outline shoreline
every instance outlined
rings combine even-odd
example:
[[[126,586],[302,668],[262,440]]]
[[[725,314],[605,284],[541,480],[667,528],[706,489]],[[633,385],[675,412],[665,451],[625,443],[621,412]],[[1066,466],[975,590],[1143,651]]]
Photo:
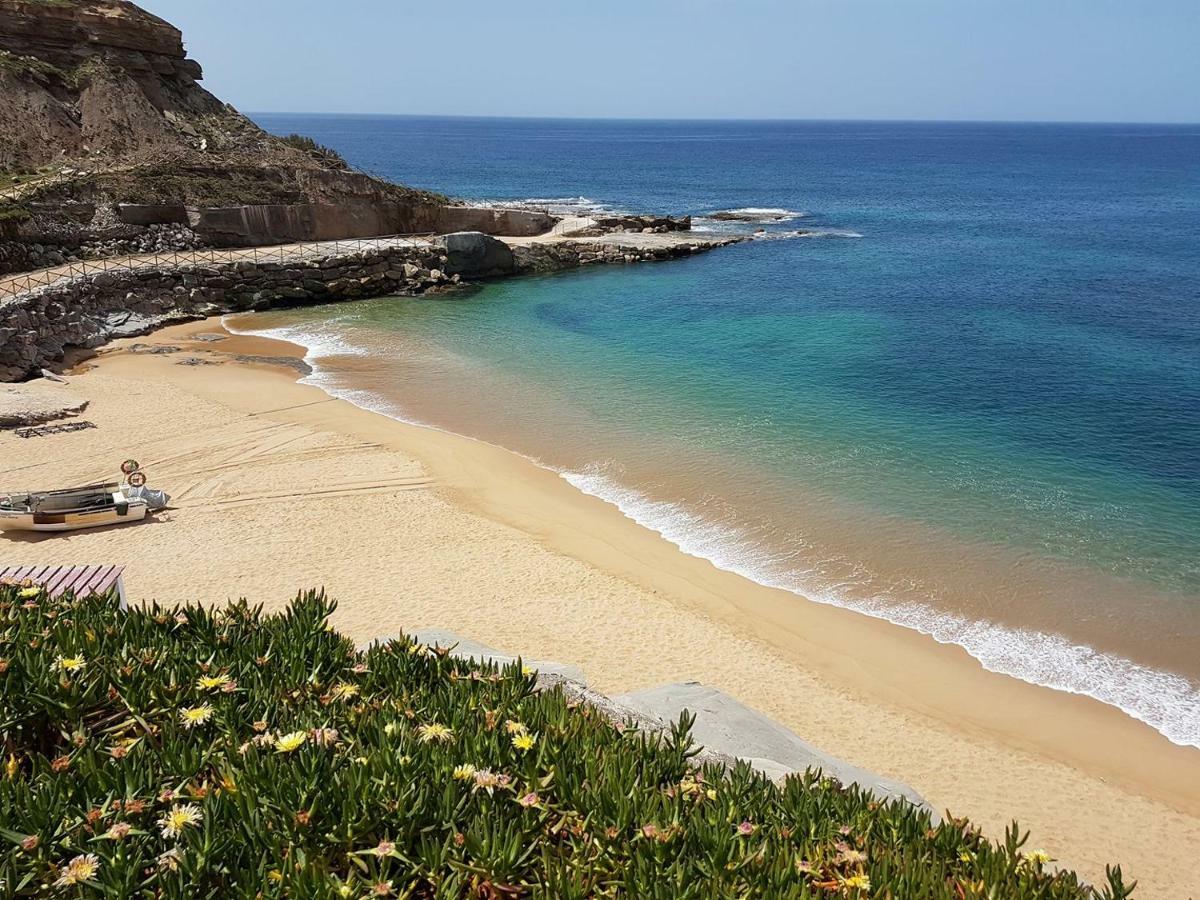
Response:
[[[863,636],[872,644],[900,639],[893,632],[912,636],[910,650],[919,654],[931,644],[949,651],[945,660],[928,664],[929,674],[913,677],[906,670],[912,660],[894,667],[893,661],[851,662],[852,655],[829,650],[821,655],[822,664],[844,676],[862,667],[896,688],[881,692],[880,698],[911,697],[912,683],[926,682],[936,673],[964,666],[978,670],[984,682],[995,676],[1041,694],[1046,692],[1080,700],[1072,714],[1093,722],[1114,717],[1118,732],[1123,740],[1134,740],[1139,732],[1150,731],[1149,745],[1160,741],[1200,769],[1200,750],[1176,743],[1123,710],[1089,696],[1060,690],[985,669],[965,648],[893,622],[845,607],[813,600],[787,588],[767,585],[681,549],[661,533],[633,519],[613,502],[573,485],[561,472],[500,445],[424,423],[397,418],[334,396],[317,385],[298,385],[313,388],[329,398],[402,427],[476,445],[489,464],[514,475],[523,485],[535,480],[542,495],[552,495],[553,508],[560,517],[553,528],[545,522],[543,507],[535,520],[508,490],[491,484],[479,461],[465,446],[455,453],[456,466],[447,464],[444,444],[435,437],[421,442],[415,434],[406,435],[405,449],[413,453],[467,508],[535,536],[559,551],[612,571],[613,560],[589,541],[589,527],[602,524],[604,531],[593,539],[610,548],[629,550],[629,558],[620,568],[620,575],[659,591],[679,591],[686,585],[688,594],[707,600],[702,609],[770,644],[778,642],[780,632],[800,637],[788,610],[777,607],[791,599],[797,606],[836,611],[828,622],[820,622],[820,613],[804,623],[819,629],[839,627],[864,618],[874,625]],[[956,700],[959,692],[953,689],[927,707],[954,715],[991,734],[1008,736],[1015,719],[1007,710],[982,710],[945,702]],[[277,356],[298,356],[310,365],[308,348],[285,339],[231,330],[225,315],[219,325],[237,339],[248,338],[277,345]],[[1074,761],[1120,779],[1123,775],[1106,750],[1080,753]],[[1200,785],[1198,781],[1185,793],[1184,810],[1200,813]],[[651,539],[639,547],[633,533],[620,534],[625,525]],[[717,596],[720,591],[753,599],[730,602]],[[1022,746],[1035,751],[1045,748],[1045,743],[1031,739]],[[1018,691],[1010,696],[1013,703],[1032,703]],[[669,565],[664,556],[683,556],[684,564]],[[1077,724],[1063,726],[1062,736],[1072,733]],[[586,529],[577,520],[583,515],[592,520]],[[1150,784],[1130,780],[1130,787],[1142,788]],[[745,621],[745,613],[754,613],[753,621]],[[541,473],[562,484],[546,482]]]
[[[935,807],[971,817],[995,837],[1012,816],[1034,831],[1031,840],[1093,880],[1103,878],[1102,862],[1117,862],[1144,884],[1136,896],[1179,896],[1200,882],[1200,864],[1180,860],[1181,850],[1200,837],[1200,752],[1171,743],[1153,729],[1092,698],[1058,692],[987,671],[963,649],[858,613],[801,599],[788,590],[765,587],[686,553],[605,501],[579,491],[558,474],[510,451],[466,437],[400,422],[331,397],[315,386],[296,384],[297,370],[273,365],[271,357],[303,358],[303,349],[274,339],[233,335],[216,344],[189,343],[186,354],[206,357],[257,356],[263,361],[176,367],[171,357],[131,354],[118,345],[95,361],[96,379],[122,379],[148,395],[174,391],[230,411],[233,419],[269,420],[397,453],[414,460],[436,494],[480,522],[489,522],[542,549],[588,568],[587,585],[617,592],[621,582],[635,589],[627,596],[562,597],[554,609],[495,595],[484,570],[441,572],[442,590],[476,591],[483,606],[464,612],[447,596],[438,612],[444,620],[387,619],[387,610],[360,610],[345,631],[362,640],[399,627],[442,626],[513,652],[579,663],[599,690],[609,693],[694,677],[730,692],[831,754],[914,785]],[[196,333],[222,330],[211,320],[165,329],[142,343],[185,343]],[[281,591],[256,600],[281,602],[306,584],[284,573],[268,573]],[[97,545],[119,547],[120,530],[107,532]],[[489,604],[489,596],[516,616],[511,622]],[[126,582],[133,598],[143,596],[136,576]],[[159,464],[140,449],[153,478]],[[33,562],[37,543],[18,548]],[[89,374],[75,380],[86,394]],[[357,601],[342,591],[343,609]]]
[[[762,564],[743,560],[763,553],[763,546],[729,529],[714,538],[713,532],[724,528],[679,501],[650,497],[622,477],[595,473],[585,461],[564,462],[554,449],[571,440],[553,438],[539,447],[520,442],[522,435],[495,429],[487,414],[454,418],[454,385],[446,384],[435,394],[423,396],[419,385],[396,396],[388,387],[387,363],[371,364],[376,352],[387,352],[311,325],[261,325],[260,317],[226,314],[221,324],[238,334],[277,339],[304,347],[305,364],[312,370],[303,381],[365,410],[408,424],[431,428],[510,451],[567,481],[572,487],[617,508],[627,519],[663,537],[681,553],[698,557],[766,588],[780,589],[800,600],[841,608],[928,636],[940,644],[961,647],[990,672],[1016,678],[1034,686],[1095,699],[1147,725],[1178,746],[1200,749],[1200,707],[1192,678],[1171,662],[1191,664],[1191,658],[1161,659],[1123,652],[1124,648],[1072,629],[1066,634],[1044,623],[993,619],[983,599],[977,617],[914,600],[887,605],[772,572]],[[944,555],[969,568],[972,560],[962,558],[961,548],[934,546],[922,568],[935,569]],[[1083,593],[1108,587],[1087,582],[1087,571],[1063,572],[1068,586]],[[872,534],[871,521],[853,525],[858,534]],[[423,378],[418,371],[390,377]],[[1005,561],[1014,567],[1022,562],[1015,555]],[[329,367],[329,357],[342,357]]]

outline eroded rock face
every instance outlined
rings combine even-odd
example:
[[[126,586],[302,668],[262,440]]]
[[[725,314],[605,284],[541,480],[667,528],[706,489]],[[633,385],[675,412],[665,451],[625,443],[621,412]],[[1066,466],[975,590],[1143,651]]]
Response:
[[[180,30],[126,0],[0,0],[0,222],[18,222],[17,234],[0,233],[0,239],[67,246],[132,237],[119,211],[123,205],[211,208],[324,205],[389,209],[378,221],[390,225],[396,207],[415,211],[443,206],[447,198],[354,173],[337,154],[314,145],[287,141],[269,134],[200,86],[201,66],[186,57]],[[292,234],[252,233],[251,243],[285,242]]]
[[[119,0],[75,0],[69,3],[49,3],[32,0],[0,0],[0,153],[0,170],[32,168],[81,155],[128,154],[197,147],[199,141],[166,119],[167,111],[188,116],[222,113],[222,103],[195,84],[201,76],[200,65],[186,58],[180,30],[130,3]]]
[[[181,32],[163,20],[130,3],[119,0],[74,0],[62,3],[49,3],[42,0],[6,0],[0,7],[0,48],[22,55],[36,55],[57,66],[67,67],[98,55],[118,60],[123,67],[161,74],[200,78],[200,66],[186,59]]]

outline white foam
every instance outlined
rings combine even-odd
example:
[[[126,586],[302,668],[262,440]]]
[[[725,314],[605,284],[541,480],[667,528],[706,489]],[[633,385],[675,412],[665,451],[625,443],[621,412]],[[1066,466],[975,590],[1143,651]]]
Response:
[[[843,597],[834,590],[810,584],[802,584],[770,574],[770,558],[737,533],[710,522],[674,504],[652,500],[596,470],[559,473],[577,489],[613,504],[632,520],[660,534],[684,552],[770,587],[781,588],[815,601],[852,610],[930,635],[939,642],[961,646],[988,670],[1061,691],[1088,696],[1119,709],[1157,730],[1177,745],[1200,747],[1200,686],[1180,676],[1154,669],[1116,655],[1103,653],[1058,635],[968,619],[917,603],[895,603],[883,598],[865,601]]]
[[[788,240],[803,238],[847,238],[854,239],[863,238],[862,234],[851,231],[824,229],[801,229],[799,230],[789,230],[775,231],[759,230],[750,235],[751,240],[767,241]]]
[[[811,230],[802,230],[791,233],[792,236],[800,238],[848,238],[853,239],[864,238],[861,233],[848,230],[828,229],[813,229]]]
[[[736,217],[736,221],[755,222],[784,222],[807,216],[806,212],[780,208],[747,207],[723,210],[717,210],[709,216]]]
[[[584,196],[575,197],[471,200],[466,202],[467,206],[483,208],[506,208],[545,211],[553,214],[567,216],[579,216],[604,213],[618,213],[618,209]]]
[[[325,357],[336,356],[367,356],[368,350],[348,342],[342,334],[334,330],[340,320],[336,319],[323,323],[315,323],[303,326],[285,326],[261,329],[240,329],[231,323],[231,319],[238,314],[222,316],[222,324],[231,334],[250,335],[286,341],[306,348],[305,360],[311,367],[315,360]]]
[[[298,383],[316,386],[331,396],[344,400],[356,406],[408,424],[433,427],[404,413],[384,396],[368,390],[348,387],[339,383],[327,368],[322,369],[319,361],[336,356],[368,356],[370,351],[346,340],[343,335],[333,333],[331,329],[345,319],[335,319],[322,323],[314,323],[301,326],[284,326],[273,328],[238,328],[231,323],[232,315],[222,316],[222,326],[232,333],[284,340],[305,348],[304,360],[309,366],[311,373],[299,379]]]

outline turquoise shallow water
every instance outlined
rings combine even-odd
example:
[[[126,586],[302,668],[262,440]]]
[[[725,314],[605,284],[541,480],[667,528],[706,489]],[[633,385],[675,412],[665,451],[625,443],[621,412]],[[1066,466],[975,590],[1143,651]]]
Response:
[[[548,200],[566,209],[604,207],[693,213],[749,207],[775,209],[764,239],[677,263],[615,268],[497,283],[442,301],[388,299],[254,316],[238,326],[277,330],[312,347],[320,384],[374,408],[495,441],[532,456],[693,552],[756,578],[962,643],[989,668],[1116,704],[1181,743],[1200,744],[1200,152],[1200,128],[822,123],[600,123],[263,116],[268,128],[309,133],[359,163],[405,180],[477,199]],[[756,227],[699,219],[701,228]]]

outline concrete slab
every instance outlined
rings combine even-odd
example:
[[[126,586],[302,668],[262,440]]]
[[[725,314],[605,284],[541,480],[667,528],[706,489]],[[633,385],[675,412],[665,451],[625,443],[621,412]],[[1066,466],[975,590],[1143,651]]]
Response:
[[[692,732],[697,743],[720,754],[743,759],[773,779],[809,768],[820,770],[844,784],[856,784],[885,799],[902,798],[919,806],[929,808],[925,800],[912,788],[857,767],[822,752],[776,722],[717,689],[694,682],[667,685],[614,697],[613,702],[668,722],[676,720],[685,708],[697,716]]]
[[[495,663],[501,666],[517,661],[518,657],[462,637],[446,629],[428,628],[409,632],[408,636],[423,644],[444,648],[452,648],[453,655],[463,658]],[[542,674],[554,675],[586,686],[586,677],[579,666],[552,661],[527,659],[521,659],[525,666]],[[367,645],[385,642],[391,638],[378,638]]]
[[[7,428],[40,424],[74,416],[86,409],[89,401],[64,384],[63,379],[57,378],[53,381],[43,378],[27,382],[0,385],[0,427]]]

